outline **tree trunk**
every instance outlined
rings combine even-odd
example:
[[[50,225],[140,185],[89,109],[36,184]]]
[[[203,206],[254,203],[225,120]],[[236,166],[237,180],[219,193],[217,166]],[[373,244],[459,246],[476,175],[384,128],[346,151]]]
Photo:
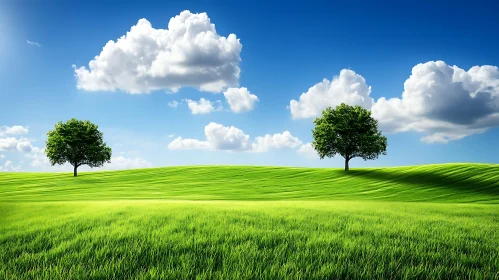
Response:
[[[74,177],[77,177],[77,165],[74,165]]]
[[[347,157],[346,159],[345,157],[345,172],[348,172],[349,170],[349,160],[351,160]]]

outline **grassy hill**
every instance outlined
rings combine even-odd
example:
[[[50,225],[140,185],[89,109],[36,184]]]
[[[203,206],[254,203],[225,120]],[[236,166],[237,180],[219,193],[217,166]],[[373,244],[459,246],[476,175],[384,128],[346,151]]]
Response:
[[[233,166],[200,166],[83,173],[75,179],[70,173],[0,173],[0,279],[499,279],[499,165],[473,164],[445,164],[407,167],[356,169],[347,174],[339,169]]]
[[[499,203],[499,165],[485,164],[441,164],[403,167],[353,169],[347,175],[340,169],[239,166],[195,166],[142,169],[122,171],[95,172],[81,173],[76,179],[68,173],[0,173],[0,201],[59,201],[88,200],[143,199],[190,200],[367,200],[402,201]]]

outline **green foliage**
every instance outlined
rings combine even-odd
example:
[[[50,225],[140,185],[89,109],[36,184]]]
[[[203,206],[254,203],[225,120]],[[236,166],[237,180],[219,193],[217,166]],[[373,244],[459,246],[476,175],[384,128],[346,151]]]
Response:
[[[46,144],[45,152],[52,165],[59,164],[63,164],[69,162],[74,168],[76,177],[76,169],[82,165],[87,165],[93,168],[101,166],[105,163],[110,161],[112,152],[110,147],[107,147],[103,140],[103,134],[98,130],[98,126],[88,121],[82,121],[73,118],[65,123],[60,122],[55,125],[55,129],[48,132],[48,138]]]
[[[83,202],[5,203],[0,205],[0,279],[250,279],[499,279],[499,224],[497,220],[499,210],[497,205],[374,202],[283,201],[279,202],[155,201],[127,201]]]
[[[76,181],[62,173],[8,173],[0,172],[0,203],[11,201],[60,201],[91,200],[140,199],[195,200],[358,200],[376,200],[386,201],[464,203],[468,202],[499,203],[499,164],[471,164],[444,164],[380,168],[363,168],[355,169],[345,174],[341,169],[246,166],[188,166],[115,171],[82,172]]]
[[[348,170],[348,164],[349,160],[359,157],[365,160],[377,159],[380,154],[386,155],[387,140],[378,129],[378,121],[371,117],[371,112],[359,106],[350,106],[343,103],[334,109],[329,107],[324,110],[321,117],[314,120],[315,127],[312,131],[314,139],[312,145],[322,160],[325,157],[333,157],[338,154],[345,158],[345,170]]]

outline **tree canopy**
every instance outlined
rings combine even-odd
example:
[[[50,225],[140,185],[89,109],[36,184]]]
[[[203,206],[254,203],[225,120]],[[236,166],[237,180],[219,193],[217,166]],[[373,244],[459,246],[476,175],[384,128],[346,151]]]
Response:
[[[99,167],[106,163],[110,162],[112,151],[103,140],[103,133],[98,130],[98,126],[87,120],[83,121],[73,118],[65,123],[60,122],[55,125],[55,129],[48,132],[48,138],[46,144],[45,152],[52,165],[61,164],[68,162],[74,167],[74,176],[77,176],[77,168],[83,165],[87,165],[91,167]]]
[[[378,129],[378,121],[371,117],[371,112],[359,106],[350,106],[343,103],[334,109],[330,107],[326,108],[322,113],[322,117],[319,117],[314,120],[315,127],[312,131],[314,139],[312,145],[321,159],[328,157],[333,157],[338,154],[345,159],[345,171],[349,171],[349,161],[354,158],[358,157],[367,160],[377,159],[380,154],[386,155],[387,140]]]

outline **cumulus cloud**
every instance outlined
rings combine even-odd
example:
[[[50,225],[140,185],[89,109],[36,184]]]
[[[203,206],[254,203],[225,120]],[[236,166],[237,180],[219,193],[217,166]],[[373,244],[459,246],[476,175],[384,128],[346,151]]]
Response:
[[[299,149],[297,150],[297,154],[298,154],[305,157],[309,159],[320,159],[320,158],[316,150],[313,148],[311,143],[307,143],[302,145],[301,145]]]
[[[281,134],[276,134],[272,135],[268,134],[262,137],[256,137],[253,146],[253,151],[258,152],[266,152],[271,149],[291,148],[295,148],[303,143],[297,137],[293,137],[289,131],[285,131]]]
[[[9,135],[20,135],[27,134],[28,132],[28,127],[26,127],[18,125],[15,125],[11,127],[6,126],[0,127],[0,136]]]
[[[186,139],[179,137],[170,142],[168,146],[169,150],[194,149],[217,150],[221,150],[237,152],[265,152],[271,149],[288,148],[294,148],[301,144],[301,141],[297,138],[292,136],[290,132],[286,131],[281,134],[267,135],[260,137],[256,137],[254,143],[250,138],[250,136],[246,134],[241,130],[233,126],[228,127],[212,122],[205,127],[205,132],[206,140]]]
[[[39,167],[37,168],[44,167],[48,167],[50,166],[50,162],[48,158],[46,157],[44,148],[33,147],[31,152],[26,154],[25,157],[31,159],[30,165],[33,167]]]
[[[221,102],[219,101],[212,102],[203,98],[202,97],[199,101],[189,100],[191,99],[186,99],[187,104],[192,114],[207,114],[212,112],[221,110],[221,106],[218,106],[216,109],[214,105]]]
[[[129,32],[115,41],[108,41],[99,55],[89,62],[89,67],[74,67],[77,80],[77,88],[89,91],[113,91],[118,89],[132,94],[143,93],[163,89],[175,92],[182,87],[193,87],[203,91],[219,92],[228,87],[238,84],[240,72],[239,64],[241,60],[240,55],[242,45],[235,34],[230,34],[226,37],[217,34],[215,27],[206,13],[200,13],[194,14],[188,11],[184,11],[169,20],[168,29],[155,29],[147,19],[140,19],[136,25],[132,26]]]
[[[98,169],[107,170],[123,170],[127,169],[146,168],[153,167],[153,164],[146,160],[139,157],[135,157],[131,158],[123,156],[119,155],[121,156],[112,157],[110,163],[106,163],[103,167]]]
[[[258,97],[250,92],[246,87],[242,87],[240,88],[229,88],[223,93],[226,99],[226,100],[230,107],[231,111],[237,113],[250,111],[254,109],[255,103],[259,101]]]
[[[17,138],[12,137],[8,137],[6,138],[0,138],[0,151],[14,151],[29,152],[31,151],[33,147],[31,143],[28,139],[24,138],[17,139]]]
[[[373,117],[378,119],[382,128],[387,132],[417,131],[426,134],[421,140],[425,142],[430,142],[446,143],[453,140],[458,140],[470,135],[484,132],[488,129],[499,125],[499,68],[494,66],[474,66],[467,71],[455,66],[451,66],[442,61],[432,61],[420,64],[413,67],[411,76],[404,82],[404,91],[401,98],[380,98],[372,108]]]
[[[366,108],[371,108],[375,101],[370,97],[371,87],[367,85],[366,80],[360,75],[349,69],[342,69],[339,76],[333,77],[332,81],[325,79],[321,82],[309,88],[307,92],[301,94],[299,101],[291,100],[289,108],[293,119],[299,119],[316,117],[320,115],[323,110],[330,106],[334,107],[343,103],[350,105],[360,105]]]
[[[21,167],[20,165],[16,166],[15,167],[11,160],[7,160],[4,165],[0,165],[0,172],[7,172],[20,171]]]
[[[0,159],[6,157],[2,154],[0,154]]]
[[[219,150],[242,151],[252,150],[252,143],[249,136],[247,135],[241,130],[233,126],[228,127],[212,122],[204,128],[206,140],[202,141],[194,139],[184,139],[181,137],[174,139],[167,147],[172,150],[181,149],[202,149]]]
[[[185,139],[179,136],[171,142],[169,143],[168,148],[168,149],[173,150],[180,150],[199,149],[209,149],[210,147],[209,143],[206,141],[202,141],[194,139]]]
[[[168,102],[168,106],[172,108],[177,108],[179,104],[179,102],[175,101],[170,101],[172,102]]]
[[[495,66],[474,66],[467,71],[455,66],[451,66],[442,61],[431,61],[414,66],[411,74],[404,84],[404,89],[401,98],[393,98],[387,99],[383,97],[374,102],[369,96],[371,89],[366,83],[363,77],[350,70],[342,70],[339,77],[335,77],[332,82],[326,80],[310,88],[307,93],[302,94],[299,101],[292,100],[290,104],[291,113],[294,118],[310,118],[319,116],[322,110],[329,106],[333,107],[343,102],[352,105],[360,105],[372,111],[372,116],[378,120],[382,131],[388,133],[394,133],[410,131],[416,131],[424,134],[421,140],[428,143],[446,143],[453,140],[458,140],[470,135],[484,132],[489,128],[499,126],[499,69]]]

